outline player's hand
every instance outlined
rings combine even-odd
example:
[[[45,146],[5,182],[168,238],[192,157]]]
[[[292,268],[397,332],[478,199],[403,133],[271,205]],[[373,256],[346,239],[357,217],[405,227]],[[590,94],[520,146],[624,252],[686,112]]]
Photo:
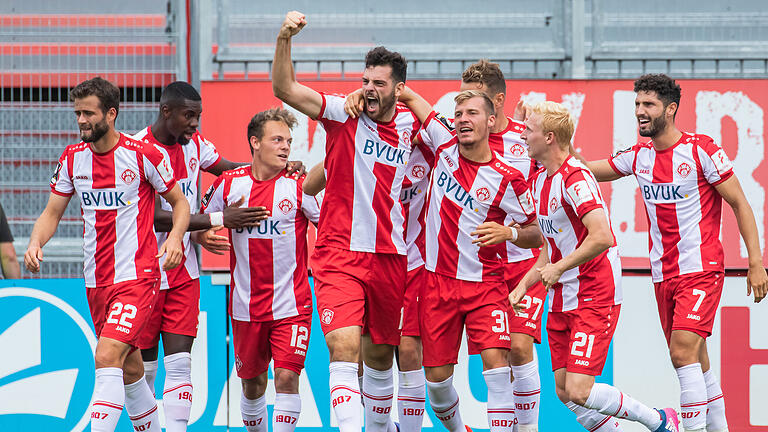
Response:
[[[229,204],[223,211],[223,218],[224,226],[227,228],[233,229],[259,226],[260,222],[268,218],[270,213],[264,206],[254,207],[249,207],[241,208],[238,206],[242,205],[245,199],[244,195],[236,201]]]
[[[473,244],[479,244],[479,246],[487,246],[496,245],[511,240],[511,228],[491,221],[492,222],[485,222],[478,226],[476,230],[471,233],[471,236],[477,236],[478,238],[472,240]]]
[[[156,256],[157,259],[165,255],[166,257],[162,267],[164,271],[170,270],[177,267],[181,262],[184,255],[182,240],[174,236],[169,235],[166,240],[160,248],[159,252]]]
[[[513,119],[517,121],[522,122],[526,120],[530,110],[530,106],[526,105],[523,99],[520,99],[517,103],[513,113]]]
[[[760,265],[750,266],[747,273],[747,294],[748,296],[754,293],[754,302],[758,303],[765,297],[768,290],[768,276],[764,267],[763,267],[761,262]]]
[[[524,286],[519,285],[511,291],[508,297],[509,301],[512,306],[514,310],[515,314],[517,314],[523,311],[524,307],[520,304],[525,295],[527,291]]]
[[[230,246],[229,239],[224,236],[217,235],[216,232],[224,228],[223,226],[215,226],[210,229],[193,233],[192,236],[193,241],[199,244],[205,249],[210,252],[217,255],[223,255],[230,250]]]
[[[287,172],[285,177],[292,177],[297,179],[306,173],[306,168],[302,161],[288,161],[286,165]]]
[[[34,273],[38,273],[40,269],[40,263],[43,259],[43,254],[42,250],[38,245],[34,245],[30,244],[25,254],[24,259],[25,266],[29,271]]]
[[[556,264],[548,263],[542,267],[537,269],[540,274],[542,282],[547,289],[549,289],[558,282],[563,272]]]
[[[365,99],[363,94],[362,89],[358,89],[347,95],[345,101],[344,110],[349,116],[353,118],[357,118],[364,110],[365,106]]]
[[[279,31],[278,38],[289,38],[299,33],[302,28],[307,24],[306,16],[304,14],[297,11],[291,11],[286,14],[285,19]]]

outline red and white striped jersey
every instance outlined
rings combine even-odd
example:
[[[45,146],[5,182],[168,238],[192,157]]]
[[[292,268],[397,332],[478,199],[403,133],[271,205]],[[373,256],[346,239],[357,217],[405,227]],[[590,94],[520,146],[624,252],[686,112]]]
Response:
[[[407,254],[403,230],[405,220],[402,206],[399,199],[411,150],[411,138],[418,130],[420,125],[414,114],[403,105],[398,103],[393,121],[385,123],[376,122],[363,114],[356,118],[349,117],[344,111],[344,97],[325,95],[318,120],[326,130],[326,194],[318,228],[317,246],[331,246],[347,250],[363,252]]]
[[[220,162],[221,157],[214,146],[197,132],[193,136],[188,143],[184,145],[178,144],[167,146],[159,142],[152,133],[150,126],[132,136],[133,139],[154,145],[159,148],[171,164],[176,179],[189,203],[192,212],[196,212],[198,207],[198,187],[200,170],[206,170]],[[165,260],[166,256],[160,257],[161,277],[161,289],[180,286],[190,280],[199,278],[198,260],[195,248],[190,245],[190,233],[186,232],[183,239],[183,244],[185,255],[180,265],[169,271],[162,270],[162,266]],[[167,240],[168,232],[156,232],[158,248]],[[166,200],[161,197],[161,208],[171,212],[172,208]]]
[[[435,151],[435,155],[426,216],[426,269],[453,278],[469,281],[504,281],[503,259],[505,245],[481,247],[471,242],[475,238],[471,235],[482,222],[493,221],[503,225],[508,216],[522,225],[534,222],[535,216],[532,195],[522,173],[504,162],[498,154],[492,152],[492,159],[485,163],[473,162],[460,155],[458,142],[452,129],[437,118],[433,111],[428,118],[419,136],[426,145]]]
[[[424,265],[425,246],[424,237],[425,225],[426,199],[429,186],[430,173],[434,160],[434,153],[423,144],[419,144],[414,147],[406,167],[406,172],[400,198],[406,217],[405,236],[408,260],[408,271],[412,270]]]
[[[645,204],[649,223],[649,243],[652,280],[657,282],[684,274],[705,271],[724,271],[724,253],[720,239],[721,197],[714,187],[734,175],[732,165],[724,150],[706,135],[683,133],[679,141],[670,148],[660,151],[656,150],[650,142],[638,144],[624,151],[616,153],[608,162],[619,175],[635,175]]]
[[[304,194],[302,188],[304,177],[297,179],[284,177],[287,171],[283,170],[272,180],[260,181],[253,178],[250,165],[233,170],[226,171],[214,182],[203,198],[201,212],[208,213],[220,211],[243,196],[249,197],[242,207],[264,206],[271,211],[270,217],[262,221],[258,227],[229,229],[231,245],[230,262],[231,279],[229,311],[233,319],[240,321],[270,321],[312,312],[312,300],[307,274],[307,230],[309,221],[318,222],[321,207],[315,197]]]
[[[532,185],[539,225],[548,247],[549,261],[555,263],[574,252],[583,242],[588,232],[581,219],[592,210],[602,208],[605,213],[606,221],[610,226],[609,214],[594,176],[581,162],[570,156],[554,175],[548,177],[546,169],[539,170],[535,177]],[[559,281],[550,291],[549,310],[557,312],[573,310],[585,306],[604,306],[618,304],[622,302],[621,277],[621,264],[614,238],[614,245],[596,257],[581,265],[564,272]]]
[[[505,130],[495,133],[491,133],[489,137],[489,144],[492,150],[501,155],[504,161],[521,172],[526,180],[530,183],[538,168],[536,161],[530,158],[527,151],[528,147],[526,142],[521,138],[521,134],[525,129],[524,123],[519,122],[507,116],[508,124]],[[517,262],[532,258],[538,255],[533,249],[524,249],[517,246],[510,242],[506,242],[506,259],[508,263]],[[505,222],[508,226],[512,221],[510,216]]]
[[[158,261],[155,257],[158,249],[153,229],[155,191],[164,193],[176,185],[171,166],[156,147],[132,140],[124,134],[120,134],[119,141],[113,149],[105,153],[95,153],[87,142],[66,146],[50,183],[52,192],[59,195],[70,197],[76,193],[80,199],[82,216],[84,220],[84,274],[86,287],[100,287],[138,278],[160,277]]]

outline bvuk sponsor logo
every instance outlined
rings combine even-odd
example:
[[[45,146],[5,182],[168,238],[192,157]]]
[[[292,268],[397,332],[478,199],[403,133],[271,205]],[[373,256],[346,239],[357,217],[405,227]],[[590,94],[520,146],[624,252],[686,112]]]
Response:
[[[94,388],[93,355],[97,341],[89,322],[64,300],[47,292],[29,288],[11,287],[0,289],[0,344],[11,355],[0,357],[0,399],[3,403],[0,407],[0,430],[13,430],[19,424],[24,424],[25,430],[83,431],[90,421],[90,403]]]
[[[382,162],[388,162],[392,164],[404,165],[406,163],[405,156],[405,150],[390,145],[385,143],[382,143],[368,139],[365,143],[363,150],[363,154],[368,155],[373,155]]]
[[[644,198],[653,202],[657,202],[661,201],[666,202],[673,202],[681,200],[689,196],[682,191],[682,185],[668,184],[643,184],[642,189]]]
[[[459,204],[470,209],[474,210],[474,200],[470,194],[453,178],[448,176],[449,175],[442,171],[438,177],[437,185],[445,191],[445,195],[453,198],[454,201]]]

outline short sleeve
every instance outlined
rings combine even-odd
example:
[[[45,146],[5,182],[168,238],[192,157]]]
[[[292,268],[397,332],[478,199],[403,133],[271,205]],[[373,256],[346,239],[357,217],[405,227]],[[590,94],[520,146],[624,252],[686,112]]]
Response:
[[[723,149],[708,137],[701,137],[702,141],[697,148],[698,154],[702,169],[703,174],[709,184],[716,185],[724,181],[733,175],[733,167],[732,163]]]
[[[521,225],[525,225],[533,222],[536,218],[535,206],[533,196],[524,178],[520,175],[511,179],[507,186],[503,197],[500,204],[501,208],[517,223]]]
[[[302,211],[308,219],[312,222],[316,224],[319,220],[321,201],[317,196],[313,196],[302,193]]]
[[[620,175],[625,176],[633,174],[633,167],[637,149],[634,146],[626,149],[618,151],[611,156],[608,160],[609,163],[616,173]]]
[[[72,173],[69,172],[72,161],[67,160],[72,157],[65,149],[65,151],[60,158],[50,181],[51,192],[63,196],[68,197],[74,195],[74,186],[72,180]]]
[[[572,172],[564,181],[564,192],[563,197],[566,203],[572,207],[579,218],[581,218],[590,211],[597,208],[601,208],[603,204],[596,181],[592,174],[582,169]]]
[[[345,98],[341,96],[321,93],[322,101],[321,109],[317,121],[321,122],[324,127],[328,130],[346,122],[350,117],[344,110]]]
[[[173,170],[167,157],[154,146],[145,146],[143,151],[144,163],[144,173],[147,180],[157,192],[162,194],[173,188],[176,184],[174,177]]]
[[[199,160],[201,169],[207,170],[218,163],[221,159],[221,156],[214,145],[214,144],[209,141],[203,137],[199,136]]]
[[[432,111],[422,126],[418,135],[421,141],[432,153],[436,153],[438,148],[454,139],[453,125],[448,119],[434,111]]]
[[[224,176],[219,176],[209,188],[203,196],[201,203],[200,213],[210,213],[223,211],[225,204],[223,193],[224,187]]]

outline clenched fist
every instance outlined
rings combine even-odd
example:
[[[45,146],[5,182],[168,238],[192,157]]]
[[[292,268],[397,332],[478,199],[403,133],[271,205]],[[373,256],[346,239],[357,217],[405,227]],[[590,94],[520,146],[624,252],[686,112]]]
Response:
[[[292,11],[287,13],[278,35],[279,38],[290,38],[298,33],[307,23],[305,15],[297,11]]]

